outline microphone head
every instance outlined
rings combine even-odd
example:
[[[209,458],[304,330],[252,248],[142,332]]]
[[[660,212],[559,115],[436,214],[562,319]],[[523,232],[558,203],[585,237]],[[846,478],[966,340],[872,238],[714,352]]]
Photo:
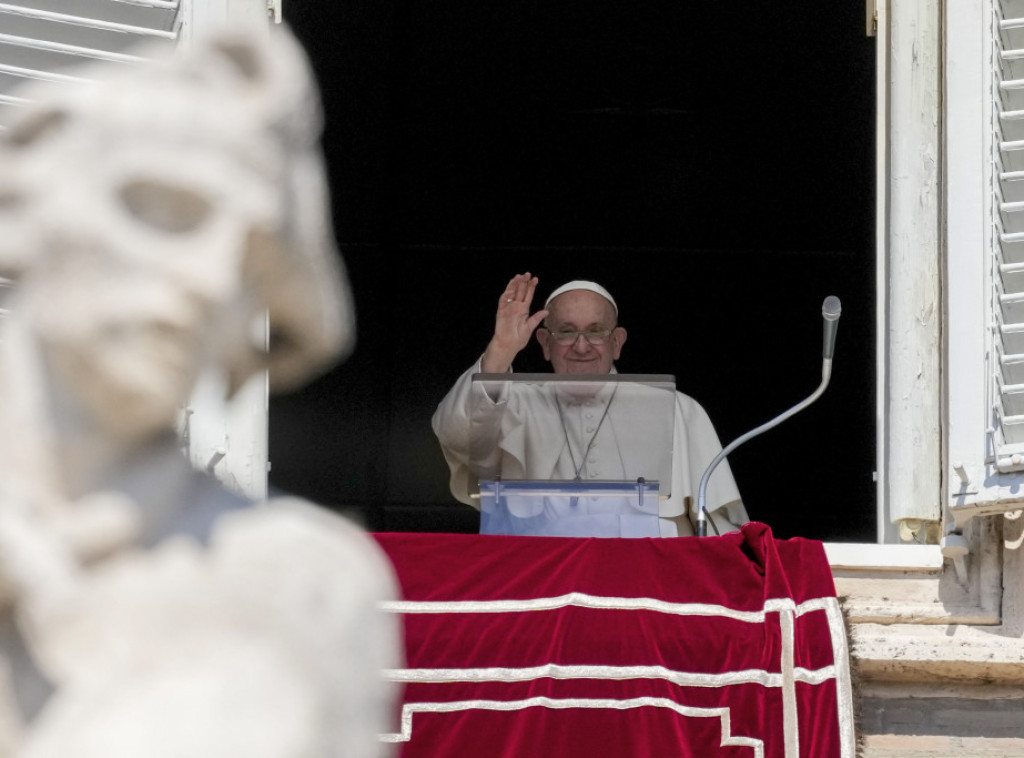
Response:
[[[840,317],[841,311],[841,304],[840,299],[836,296],[829,296],[823,301],[822,312],[823,318],[827,321],[835,321]]]
[[[838,325],[838,321],[841,311],[841,306],[839,298],[835,296],[830,296],[825,299],[822,307],[823,325],[823,359],[831,360],[833,356]]]

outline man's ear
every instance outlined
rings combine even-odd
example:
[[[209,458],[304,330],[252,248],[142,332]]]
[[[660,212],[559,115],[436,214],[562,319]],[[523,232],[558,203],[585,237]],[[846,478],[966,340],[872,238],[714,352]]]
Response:
[[[549,331],[543,327],[539,327],[535,333],[536,337],[541,346],[545,360],[549,361],[551,360],[550,353],[550,342],[551,336]]]
[[[620,356],[621,350],[627,338],[627,331],[622,327],[617,327],[612,331],[611,340],[613,348],[612,354],[613,360],[618,360]]]

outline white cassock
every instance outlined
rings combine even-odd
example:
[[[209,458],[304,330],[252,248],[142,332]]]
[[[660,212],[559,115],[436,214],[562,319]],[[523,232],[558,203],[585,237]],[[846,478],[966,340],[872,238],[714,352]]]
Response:
[[[644,406],[615,393],[613,382],[592,397],[574,399],[551,385],[528,392],[502,393],[493,397],[472,382],[472,374],[481,372],[479,361],[459,378],[435,411],[431,423],[451,472],[450,489],[456,499],[479,509],[481,500],[469,496],[480,480],[636,480],[639,471],[648,479],[657,479],[657,472],[646,473],[664,451],[649,432],[659,421],[644,417]],[[690,518],[694,518],[697,489],[703,472],[722,447],[708,415],[694,399],[676,391],[669,497],[642,506],[621,498],[572,498],[552,498],[508,499],[508,508],[520,519],[536,518],[537,528],[522,533],[604,537],[607,531],[601,524],[616,521],[613,531],[624,536],[685,536],[694,533]],[[722,461],[707,484],[706,506],[718,533],[730,532],[749,520],[727,461]],[[589,525],[577,519],[587,515]]]

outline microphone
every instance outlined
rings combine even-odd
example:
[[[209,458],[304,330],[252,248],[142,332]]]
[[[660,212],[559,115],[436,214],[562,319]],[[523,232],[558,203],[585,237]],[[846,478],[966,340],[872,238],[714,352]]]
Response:
[[[706,487],[713,471],[726,456],[746,441],[776,426],[805,408],[819,398],[827,388],[830,378],[838,322],[841,312],[841,303],[837,296],[828,296],[822,305],[823,329],[823,347],[822,380],[817,389],[807,398],[776,417],[739,437],[718,453],[708,466],[701,477],[698,489],[696,529],[698,537],[706,537],[708,516],[705,503],[706,499]]]
[[[829,296],[824,300],[822,308],[823,326],[823,359],[831,360],[833,356],[839,317],[841,314],[841,304],[839,298],[835,296]]]

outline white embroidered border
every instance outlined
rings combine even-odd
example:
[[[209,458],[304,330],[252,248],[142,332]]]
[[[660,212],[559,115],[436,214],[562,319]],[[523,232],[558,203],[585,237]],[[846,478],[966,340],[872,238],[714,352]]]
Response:
[[[698,708],[685,706],[668,699],[647,697],[624,700],[602,699],[555,699],[544,697],[536,697],[516,701],[473,700],[448,702],[407,704],[402,707],[401,733],[380,735],[380,740],[384,742],[406,742],[411,739],[413,714],[419,712],[443,713],[467,710],[486,710],[509,711],[521,710],[532,707],[543,707],[555,709],[607,709],[624,710],[645,707],[657,707],[670,709],[683,716],[702,718],[719,717],[722,736],[720,746],[743,746],[752,748],[755,758],[764,758],[764,742],[756,738],[733,736],[731,732],[730,712],[728,708]]]
[[[756,684],[768,688],[783,688],[783,675],[758,669],[712,674],[674,671],[662,666],[626,666],[545,664],[541,666],[516,668],[500,667],[433,669],[386,669],[383,673],[386,680],[397,682],[440,683],[465,682],[513,682],[530,681],[544,677],[561,680],[588,679],[624,680],[629,679],[660,679],[685,687],[705,687],[714,688],[742,684]],[[793,680],[816,686],[837,677],[835,667],[830,665],[813,671],[798,667],[793,668]]]
[[[842,758],[853,757],[856,753],[856,740],[853,711],[852,680],[849,665],[849,650],[844,619],[838,599],[828,598],[831,602],[825,606],[833,648],[833,658],[836,671],[836,685],[837,715],[840,731],[841,752]]]
[[[833,598],[816,598],[796,605],[792,599],[782,598],[766,600],[760,611],[745,611],[714,604],[690,603],[676,603],[647,598],[620,598],[597,596],[575,592],[556,597],[507,600],[465,601],[387,601],[380,603],[381,609],[387,612],[410,614],[492,613],[524,612],[554,610],[570,606],[600,609],[625,610],[647,610],[674,615],[693,616],[719,616],[750,623],[763,623],[766,612],[793,611],[798,616],[808,612],[824,609]]]
[[[718,685],[710,683],[713,677],[747,676],[749,681],[765,682],[765,686],[781,686],[783,690],[783,713],[786,758],[797,758],[799,753],[795,682],[799,677],[808,676],[817,680],[800,679],[817,685],[834,678],[836,683],[841,758],[854,758],[855,740],[852,718],[852,695],[845,628],[837,599],[832,597],[817,598],[797,604],[790,598],[778,598],[766,600],[761,611],[744,611],[715,604],[675,603],[648,598],[613,598],[574,592],[555,597],[520,600],[460,601],[389,601],[381,604],[382,610],[405,614],[503,613],[553,610],[570,606],[614,610],[647,610],[679,616],[720,616],[748,623],[763,623],[768,612],[779,612],[782,627],[781,676],[761,670],[752,670],[715,675],[668,672],[665,678],[680,677],[706,678],[701,686],[724,686],[728,681]],[[832,644],[834,664],[815,673],[793,667],[794,617],[818,610],[825,610]],[[513,669],[467,669],[459,671],[517,671]],[[564,673],[576,667],[555,667]],[[600,701],[619,704],[634,701]],[[780,683],[775,685],[772,677],[780,677]],[[453,670],[414,670],[424,672]],[[663,667],[638,667],[658,670]],[[406,711],[403,707],[403,732]],[[464,701],[497,703],[501,701]],[[612,669],[619,667],[593,667]]]
[[[785,610],[779,613],[781,632],[780,669],[782,681],[784,750],[785,758],[799,758],[799,735],[798,714],[794,675],[794,615],[792,611]]]

